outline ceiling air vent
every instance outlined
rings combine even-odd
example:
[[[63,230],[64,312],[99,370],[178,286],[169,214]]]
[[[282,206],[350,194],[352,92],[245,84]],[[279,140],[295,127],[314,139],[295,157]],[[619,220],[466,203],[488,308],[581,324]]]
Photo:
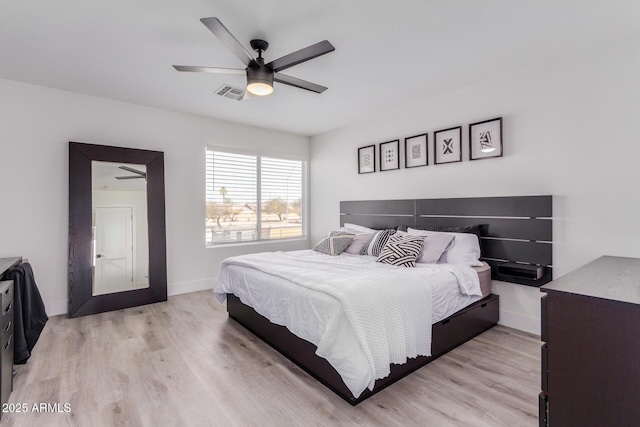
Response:
[[[236,100],[240,101],[244,98],[245,92],[243,89],[231,86],[231,85],[226,84],[221,87],[215,92],[217,95]]]

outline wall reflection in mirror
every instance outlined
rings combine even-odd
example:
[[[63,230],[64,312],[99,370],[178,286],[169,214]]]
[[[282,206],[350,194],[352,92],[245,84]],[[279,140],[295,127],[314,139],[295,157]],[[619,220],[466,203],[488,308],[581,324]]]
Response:
[[[92,161],[92,268],[92,292],[93,296],[145,288],[149,287],[149,257],[147,207],[147,170],[146,165],[97,161]]]

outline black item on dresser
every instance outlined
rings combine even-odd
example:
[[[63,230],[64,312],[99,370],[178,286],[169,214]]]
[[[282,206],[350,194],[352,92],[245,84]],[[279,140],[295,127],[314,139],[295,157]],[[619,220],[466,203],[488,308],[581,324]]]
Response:
[[[14,364],[25,364],[31,355],[31,352],[37,341],[48,319],[43,301],[36,284],[32,268],[29,263],[23,263],[12,268],[5,274],[5,278],[14,282],[15,315],[14,320]]]
[[[560,278],[540,289],[548,294],[542,298],[541,325],[541,339],[547,343],[542,346],[542,389],[540,400],[540,426],[565,427],[640,426],[640,362],[640,259],[604,256]]]

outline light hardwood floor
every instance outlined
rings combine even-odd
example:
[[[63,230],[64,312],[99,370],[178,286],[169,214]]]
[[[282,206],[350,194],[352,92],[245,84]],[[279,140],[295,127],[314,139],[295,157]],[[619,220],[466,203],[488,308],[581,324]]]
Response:
[[[209,290],[171,297],[168,302],[74,319],[58,316],[50,319],[27,364],[18,366],[10,404],[27,404],[28,413],[4,413],[2,426],[181,426],[457,426],[537,426],[537,397],[540,385],[540,342],[537,336],[498,326],[424,367],[355,407],[349,405],[285,358],[228,318],[224,305],[220,305]],[[33,412],[33,403],[58,403],[61,412]],[[64,403],[70,404],[70,412],[64,413]]]

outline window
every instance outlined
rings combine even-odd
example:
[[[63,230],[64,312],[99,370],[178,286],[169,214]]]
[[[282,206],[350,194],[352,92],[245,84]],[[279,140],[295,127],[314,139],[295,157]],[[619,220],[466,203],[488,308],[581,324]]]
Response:
[[[228,243],[293,238],[306,236],[305,198],[306,162],[303,161],[233,153],[208,147],[206,154],[206,245]]]

